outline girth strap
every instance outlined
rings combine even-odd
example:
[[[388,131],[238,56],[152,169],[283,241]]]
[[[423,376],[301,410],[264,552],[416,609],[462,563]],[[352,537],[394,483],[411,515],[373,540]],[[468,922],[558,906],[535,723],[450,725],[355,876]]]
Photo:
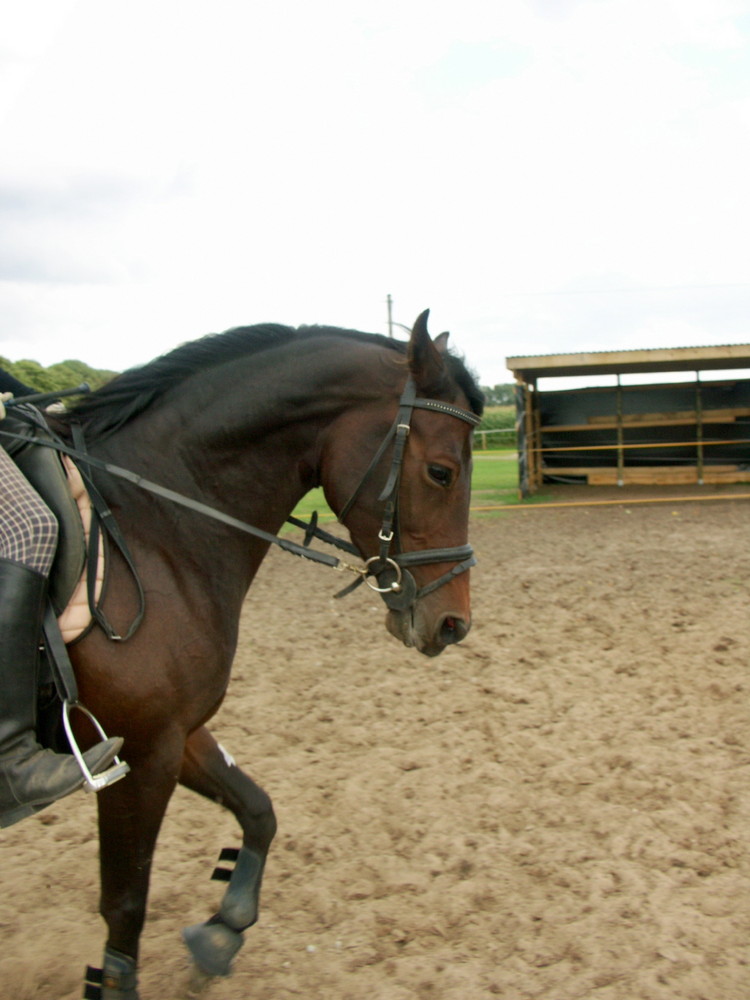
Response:
[[[127,543],[109,507],[93,481],[88,462],[79,462],[79,471],[85,483],[93,508],[89,537],[87,583],[87,598],[91,615],[110,640],[117,641],[125,641],[133,636],[140,625],[145,613],[145,594]],[[120,635],[113,627],[97,602],[95,593],[96,571],[102,528],[106,531],[110,539],[116,544],[128,568],[135,586],[138,597],[138,610],[124,635]],[[88,459],[87,449],[83,431],[79,424],[73,423],[71,427],[73,440],[80,453]]]

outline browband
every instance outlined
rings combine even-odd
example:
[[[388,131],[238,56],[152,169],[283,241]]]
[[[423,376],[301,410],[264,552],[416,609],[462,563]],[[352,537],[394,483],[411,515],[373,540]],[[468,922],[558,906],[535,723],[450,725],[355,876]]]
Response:
[[[479,425],[482,418],[471,412],[443,401],[424,398],[416,398],[410,405],[414,407],[433,410],[444,413],[463,420],[473,426]]]

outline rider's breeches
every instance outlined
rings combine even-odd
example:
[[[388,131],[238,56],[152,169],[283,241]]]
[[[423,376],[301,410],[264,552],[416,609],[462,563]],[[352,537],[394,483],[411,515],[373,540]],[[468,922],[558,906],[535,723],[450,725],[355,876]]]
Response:
[[[26,479],[4,449],[0,445],[0,558],[21,563],[46,576],[49,572],[54,558],[58,536],[58,525],[55,517]]]

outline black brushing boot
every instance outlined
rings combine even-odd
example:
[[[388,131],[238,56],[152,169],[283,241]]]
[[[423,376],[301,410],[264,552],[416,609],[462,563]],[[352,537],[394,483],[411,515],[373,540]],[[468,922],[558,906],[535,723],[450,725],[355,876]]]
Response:
[[[68,754],[57,754],[40,746],[36,739],[37,657],[47,584],[45,576],[20,563],[0,559],[0,827],[8,827],[82,787],[84,777],[74,757]],[[123,742],[118,737],[105,740],[86,752],[83,757],[91,773],[95,774],[108,766],[116,756]]]

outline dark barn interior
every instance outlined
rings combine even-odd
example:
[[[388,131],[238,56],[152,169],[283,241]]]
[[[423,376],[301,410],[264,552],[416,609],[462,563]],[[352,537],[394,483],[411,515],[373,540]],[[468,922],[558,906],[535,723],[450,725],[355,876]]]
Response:
[[[728,345],[715,347],[683,348],[601,352],[507,358],[506,364],[516,378],[516,394],[520,492],[526,497],[547,482],[626,486],[636,484],[652,485],[737,483],[750,481],[750,345]],[[585,376],[588,381],[600,377],[605,384],[576,389],[539,389],[539,380]],[[675,382],[638,382],[638,376],[683,372],[685,378]],[[725,377],[736,368],[738,377]]]

